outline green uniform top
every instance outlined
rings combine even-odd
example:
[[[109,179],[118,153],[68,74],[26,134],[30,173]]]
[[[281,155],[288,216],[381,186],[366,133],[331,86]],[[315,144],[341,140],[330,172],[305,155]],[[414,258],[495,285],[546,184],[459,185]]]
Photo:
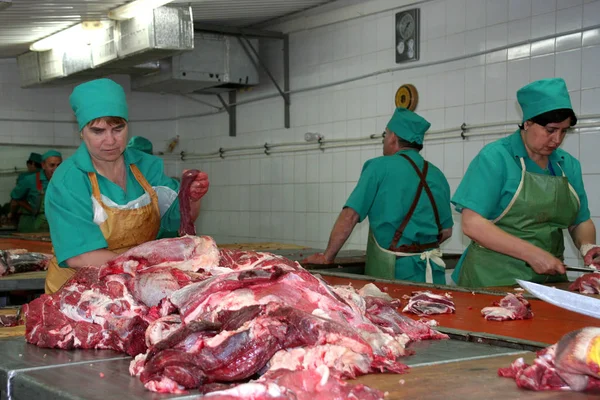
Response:
[[[452,202],[460,213],[465,207],[490,220],[496,219],[506,209],[517,190],[521,179],[521,167],[519,158],[524,158],[526,170],[532,173],[561,176],[563,171],[569,182],[579,197],[580,203],[580,208],[574,223],[576,225],[589,219],[590,215],[587,196],[584,189],[581,168],[579,161],[562,149],[555,150],[549,157],[550,167],[545,169],[540,168],[528,155],[518,129],[514,134],[491,143],[484,147],[471,163],[453,197]]]
[[[31,172],[27,171],[19,174],[16,181],[16,185],[19,186],[25,177],[26,177],[33,174],[34,175],[35,175],[37,171],[35,172]]]
[[[420,182],[418,175],[408,161],[398,155],[405,154],[411,158],[422,171],[425,159],[415,150],[401,150],[394,155],[378,157],[367,161],[364,165],[357,185],[344,206],[349,207],[358,213],[361,222],[368,216],[370,227],[379,245],[384,248],[389,248],[394,235],[410,208]],[[411,220],[408,224],[398,245],[415,243],[422,244],[436,242],[438,233],[431,204],[427,195],[423,191]],[[430,163],[429,169],[426,180],[430,187],[437,205],[441,224],[443,229],[449,228],[453,226],[450,204],[450,190],[447,180],[441,171]]]
[[[85,144],[82,144],[74,155],[61,164],[54,173],[45,198],[46,215],[49,222],[52,241],[59,266],[66,267],[64,261],[72,257],[91,251],[106,248],[107,243],[99,227],[94,221],[91,184],[87,172],[96,172]],[[163,162],[160,158],[132,149],[126,149],[124,154],[125,165],[135,164],[152,187],[165,186],[177,193],[179,189],[179,182],[165,175]],[[124,205],[142,196],[145,192],[128,167],[126,191],[100,174],[97,174],[100,192],[118,205]],[[161,232],[177,232],[180,222],[179,201],[175,199],[161,217]]]
[[[40,209],[42,193],[39,192],[37,186],[37,173],[28,173],[22,177],[20,181],[11,193],[11,199],[18,200],[25,200],[33,208],[34,212]],[[49,182],[45,175],[44,171],[40,171],[40,181],[42,185],[42,189],[45,191]]]

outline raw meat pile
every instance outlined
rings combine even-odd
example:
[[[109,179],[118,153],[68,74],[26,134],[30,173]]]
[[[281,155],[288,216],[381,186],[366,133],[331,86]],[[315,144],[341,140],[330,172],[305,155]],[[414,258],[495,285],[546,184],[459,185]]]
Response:
[[[522,358],[517,359],[510,367],[498,369],[498,375],[500,376],[514,379],[519,387],[536,391],[549,390],[562,390],[585,391],[600,389],[600,368],[598,356],[598,342],[600,338],[600,328],[583,328],[583,329],[568,333],[557,343],[537,353],[537,357],[531,365],[526,364]]]
[[[350,286],[330,286],[289,259],[268,253],[233,250],[219,250],[212,238],[191,236],[195,232],[186,195],[198,171],[186,171],[180,192],[182,219],[180,232],[187,235],[178,238],[152,241],[131,249],[101,267],[90,266],[80,269],[57,293],[42,296],[22,308],[26,316],[26,340],[41,347],[69,349],[112,349],[134,356],[129,369],[150,391],[176,393],[198,389],[210,399],[369,399],[383,399],[383,393],[361,385],[353,385],[341,380],[373,372],[403,373],[408,368],[399,360],[410,353],[404,347],[410,341],[449,338],[425,324],[403,316],[397,310],[400,304],[371,284],[358,290]]]
[[[428,291],[422,291],[418,292],[413,292],[411,297],[408,299],[408,303],[403,310],[403,312],[410,312],[420,316],[438,314],[455,313],[455,303],[451,300],[452,296],[448,293],[442,295],[434,294]]]
[[[53,256],[41,253],[33,253],[23,249],[11,249],[9,250],[0,250],[0,276],[17,273],[46,270],[48,262]]]
[[[494,307],[485,307],[480,311],[486,320],[495,321],[520,320],[525,319],[529,319],[533,317],[533,314],[530,303],[520,294],[515,294],[509,293],[498,302],[494,302]]]
[[[569,290],[574,291],[578,291],[583,294],[600,294],[600,272],[591,273],[585,274],[579,277],[569,286]]]

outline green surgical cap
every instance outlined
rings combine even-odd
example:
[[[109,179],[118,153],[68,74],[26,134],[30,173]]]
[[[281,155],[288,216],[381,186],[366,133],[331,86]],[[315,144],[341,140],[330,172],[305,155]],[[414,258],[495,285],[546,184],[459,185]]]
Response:
[[[572,109],[572,105],[565,81],[561,78],[552,78],[535,81],[523,87],[517,91],[517,99],[521,107],[523,114],[523,122],[550,111],[561,109]]]
[[[129,148],[133,148],[146,153],[149,154],[153,154],[153,146],[151,142],[147,139],[143,137],[137,136],[133,136],[130,140],[127,146]]]
[[[36,163],[41,164],[42,160],[42,156],[38,153],[31,152],[29,157],[28,160]]]
[[[48,158],[51,157],[62,157],[61,153],[55,150],[50,150],[48,151],[42,155],[42,161],[44,161]]]
[[[431,124],[421,116],[405,108],[396,108],[390,120],[387,125],[387,128],[399,137],[408,142],[422,144],[426,131],[430,128]]]
[[[79,127],[79,132],[91,121],[97,118],[106,117],[120,117],[128,121],[128,108],[125,93],[122,87],[115,82],[109,79],[104,78],[87,82],[79,85],[74,88],[70,98],[70,104],[75,114]]]

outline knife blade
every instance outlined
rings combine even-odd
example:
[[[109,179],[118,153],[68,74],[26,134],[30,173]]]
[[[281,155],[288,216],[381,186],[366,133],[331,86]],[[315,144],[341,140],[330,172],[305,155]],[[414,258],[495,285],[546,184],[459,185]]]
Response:
[[[590,267],[579,267],[569,266],[565,266],[566,270],[569,271],[580,272],[589,273],[598,272],[598,270],[594,268]]]
[[[524,289],[538,298],[561,308],[578,313],[600,319],[600,300],[595,298],[590,297],[534,283],[517,279],[517,283]]]

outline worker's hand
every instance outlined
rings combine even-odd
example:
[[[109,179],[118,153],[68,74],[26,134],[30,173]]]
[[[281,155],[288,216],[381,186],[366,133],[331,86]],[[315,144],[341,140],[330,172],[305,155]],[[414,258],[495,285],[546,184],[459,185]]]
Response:
[[[209,182],[208,175],[204,172],[200,172],[192,183],[190,189],[190,197],[192,201],[198,201],[208,192],[209,186]],[[185,172],[188,170],[184,170],[184,174]]]
[[[592,245],[585,245],[581,248],[585,250],[584,258],[584,265],[592,267],[600,271],[600,246]],[[589,246],[585,249],[584,246]]]
[[[300,264],[316,264],[320,265],[333,264],[334,260],[328,258],[322,253],[316,253],[301,261]]]
[[[532,253],[527,261],[531,267],[536,273],[541,274],[553,275],[566,273],[565,265],[562,261],[543,249],[537,248],[537,250]]]

